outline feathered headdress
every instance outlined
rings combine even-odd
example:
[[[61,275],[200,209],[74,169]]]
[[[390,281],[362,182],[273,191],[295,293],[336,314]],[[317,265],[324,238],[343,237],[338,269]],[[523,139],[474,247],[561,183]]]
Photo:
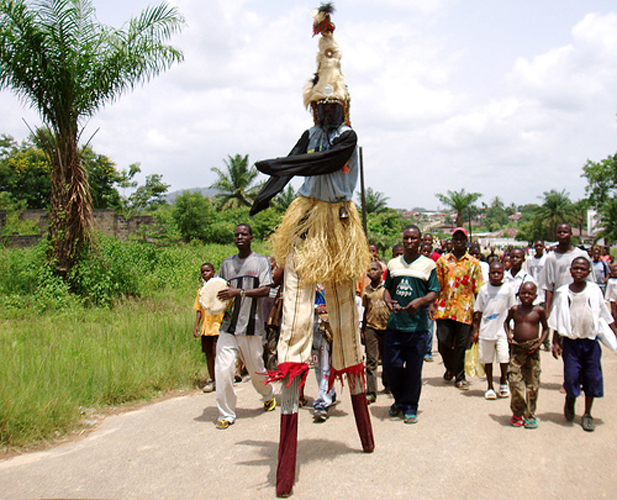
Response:
[[[335,28],[330,16],[335,10],[332,3],[325,3],[314,13],[313,36],[321,34],[317,56],[317,71],[312,79],[305,84],[303,94],[305,107],[313,107],[318,102],[339,102],[345,108],[346,122],[349,122],[348,112],[350,98],[341,68],[341,62],[342,54],[333,36]]]

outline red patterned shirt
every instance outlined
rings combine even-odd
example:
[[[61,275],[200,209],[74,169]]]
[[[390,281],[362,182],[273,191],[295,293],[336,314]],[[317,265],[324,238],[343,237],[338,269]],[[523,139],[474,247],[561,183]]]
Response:
[[[484,282],[479,261],[467,253],[458,260],[452,252],[441,256],[436,263],[436,269],[441,291],[436,304],[435,319],[449,319],[471,325],[473,321],[473,311],[474,299]]]

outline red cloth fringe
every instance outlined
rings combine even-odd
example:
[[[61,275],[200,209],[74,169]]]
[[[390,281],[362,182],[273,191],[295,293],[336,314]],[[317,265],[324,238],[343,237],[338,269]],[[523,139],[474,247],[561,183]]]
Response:
[[[361,375],[363,387],[366,383],[365,378],[365,368],[364,363],[359,363],[359,364],[348,367],[341,370],[336,370],[332,367],[330,373],[328,391],[332,389],[335,379],[338,378],[344,387],[343,375],[347,374],[347,378],[350,386],[350,390],[353,392],[355,388],[355,378],[350,375]]]
[[[296,377],[301,376],[302,378],[300,389],[305,385],[306,380],[309,370],[309,365],[306,363],[301,363],[290,362],[286,363],[282,363],[278,365],[278,369],[274,371],[270,370],[262,374],[267,376],[263,383],[268,384],[276,381],[285,379],[289,374],[289,380],[286,385],[286,387],[290,387],[292,382]]]

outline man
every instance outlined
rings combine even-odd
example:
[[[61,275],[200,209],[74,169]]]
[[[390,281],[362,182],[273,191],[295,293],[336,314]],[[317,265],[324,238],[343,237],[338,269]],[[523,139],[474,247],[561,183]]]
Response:
[[[438,350],[443,359],[446,370],[443,377],[445,381],[455,380],[456,387],[462,390],[470,389],[465,377],[464,364],[465,351],[469,344],[471,328],[473,321],[473,308],[474,300],[484,282],[479,261],[467,253],[468,233],[463,227],[454,229],[452,237],[453,250],[441,256],[437,263],[437,274],[441,291],[437,301],[435,315],[437,326]]]
[[[385,284],[384,299],[390,312],[385,334],[383,364],[394,400],[389,411],[391,417],[403,413],[404,423],[413,424],[417,422],[417,413],[422,384],[421,373],[429,335],[428,308],[436,299],[440,290],[434,261],[419,253],[421,233],[418,227],[413,225],[406,228],[403,233],[403,243],[405,247],[405,254],[389,262]]]
[[[263,384],[263,374],[265,370],[263,359],[263,340],[265,333],[262,299],[267,296],[273,283],[270,262],[266,257],[252,251],[251,244],[253,240],[252,229],[248,224],[239,224],[234,231],[234,242],[238,250],[238,254],[225,259],[221,265],[218,276],[228,281],[230,286],[216,294],[221,300],[233,300],[222,321],[217,347],[215,371],[216,375],[216,398],[219,415],[216,427],[221,430],[226,429],[235,422],[237,395],[233,385],[236,359],[240,354],[250,375],[253,386],[263,397],[265,411],[272,411],[276,406],[273,384]]]
[[[540,282],[545,292],[545,308],[548,317],[551,310],[554,295],[557,289],[562,286],[571,284],[573,280],[570,272],[570,268],[573,260],[577,257],[581,256],[592,262],[586,252],[576,247],[571,243],[572,231],[570,224],[566,223],[561,223],[557,226],[556,233],[558,244],[554,251],[547,255]],[[594,281],[595,277],[593,271],[587,276],[587,280]]]

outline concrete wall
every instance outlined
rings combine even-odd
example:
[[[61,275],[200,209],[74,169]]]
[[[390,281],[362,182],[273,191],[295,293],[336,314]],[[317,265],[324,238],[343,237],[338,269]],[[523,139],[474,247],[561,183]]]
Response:
[[[136,216],[126,220],[122,215],[116,214],[114,210],[94,210],[94,226],[96,230],[101,232],[106,235],[118,237],[121,241],[127,241],[132,234],[137,235],[146,241],[154,241],[147,236],[147,230],[156,230],[156,222],[152,216]],[[15,234],[3,238],[4,242],[7,246],[26,247],[35,245],[42,238],[47,236],[49,221],[49,215],[47,211],[43,210],[26,210],[21,214],[20,219],[34,221],[38,223],[40,230],[39,235],[20,236]],[[6,210],[0,210],[0,232],[6,223]]]

